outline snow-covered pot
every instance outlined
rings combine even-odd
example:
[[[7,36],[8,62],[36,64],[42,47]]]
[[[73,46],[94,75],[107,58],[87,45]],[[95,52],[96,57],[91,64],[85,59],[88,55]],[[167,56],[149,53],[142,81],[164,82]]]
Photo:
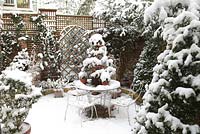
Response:
[[[79,80],[84,84],[88,83],[87,82],[87,73],[83,72],[79,72]]]
[[[121,96],[122,91],[120,90],[115,90],[117,91],[113,91],[112,94],[112,99],[116,99],[116,98]]]
[[[87,79],[85,78],[81,78],[80,81],[84,84],[86,84],[87,83]]]
[[[23,122],[22,126],[21,124],[22,130],[22,134],[30,134],[31,132],[31,125],[29,123],[25,122]]]
[[[57,98],[65,96],[64,95],[64,94],[62,89],[54,89],[54,97]]]

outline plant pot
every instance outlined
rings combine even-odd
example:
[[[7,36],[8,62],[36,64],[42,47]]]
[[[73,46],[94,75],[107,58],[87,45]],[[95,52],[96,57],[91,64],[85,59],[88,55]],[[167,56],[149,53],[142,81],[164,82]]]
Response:
[[[112,92],[112,99],[115,99],[121,96],[122,91],[121,90],[117,90],[117,91]]]
[[[87,79],[83,78],[79,80],[84,84],[88,83],[87,82]]]
[[[23,122],[23,124],[21,126],[22,130],[22,134],[30,134],[31,132],[31,125],[29,123],[25,122]]]
[[[101,65],[97,65],[92,68],[92,72],[96,72],[94,71],[99,70],[105,68],[105,66]]]
[[[54,96],[55,98],[59,98],[64,96],[64,94],[62,90],[54,90]]]
[[[102,85],[109,85],[109,82],[108,81],[104,81],[103,83],[102,81]]]
[[[100,78],[94,77],[92,77],[91,84],[95,86],[101,85],[101,81]]]
[[[103,65],[99,65],[95,66],[95,69],[98,70],[105,68]]]

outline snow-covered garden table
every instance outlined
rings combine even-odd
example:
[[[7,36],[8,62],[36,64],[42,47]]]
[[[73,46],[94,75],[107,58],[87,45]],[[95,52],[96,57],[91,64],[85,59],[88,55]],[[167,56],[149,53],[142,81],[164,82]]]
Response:
[[[84,84],[79,80],[75,80],[74,83],[75,87],[82,90],[91,91],[96,91],[100,92],[107,91],[111,91],[116,89],[120,87],[120,82],[115,80],[110,80],[109,85],[100,85],[96,86],[96,87],[89,84]]]
[[[120,82],[119,82],[115,80],[110,80],[109,85],[100,85],[96,86],[96,87],[89,84],[83,84],[80,80],[76,80],[75,79],[74,84],[77,89],[84,90],[90,92],[90,95],[88,96],[89,101],[95,101],[97,100],[92,98],[96,96],[91,94],[94,92],[100,92],[100,96],[97,96],[97,98],[101,98],[100,105],[106,106],[110,108],[110,107],[111,93],[112,91],[120,87]],[[110,109],[109,109],[108,113],[109,112],[110,115]],[[107,104],[105,103],[108,102]],[[109,95],[110,97],[108,97]]]

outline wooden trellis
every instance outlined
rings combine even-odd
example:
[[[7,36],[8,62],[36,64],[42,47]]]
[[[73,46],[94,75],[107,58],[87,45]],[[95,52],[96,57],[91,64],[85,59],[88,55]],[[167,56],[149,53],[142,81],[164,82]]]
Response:
[[[89,47],[89,40],[88,42],[89,36],[86,30],[79,26],[72,25],[74,26],[69,26],[64,29],[61,33],[60,41],[60,48],[62,56],[61,71],[63,78],[67,78],[69,80],[73,80],[78,79],[78,73],[79,73],[82,66],[82,63],[83,61],[86,57],[86,51]]]

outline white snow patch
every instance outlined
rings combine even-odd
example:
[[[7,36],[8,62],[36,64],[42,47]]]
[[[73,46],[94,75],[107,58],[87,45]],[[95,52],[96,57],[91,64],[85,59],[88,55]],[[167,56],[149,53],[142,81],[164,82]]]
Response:
[[[176,87],[176,91],[175,89],[174,93],[179,95],[180,96],[184,96],[186,99],[194,95],[195,96],[196,95],[193,89],[191,88],[178,87],[177,89]]]
[[[31,83],[32,81],[31,73],[23,72],[25,71],[21,71],[18,69],[14,69],[16,70],[6,70],[2,71],[3,75],[4,73],[6,78],[10,78],[16,80],[18,80],[25,83],[29,85],[33,84]]]

